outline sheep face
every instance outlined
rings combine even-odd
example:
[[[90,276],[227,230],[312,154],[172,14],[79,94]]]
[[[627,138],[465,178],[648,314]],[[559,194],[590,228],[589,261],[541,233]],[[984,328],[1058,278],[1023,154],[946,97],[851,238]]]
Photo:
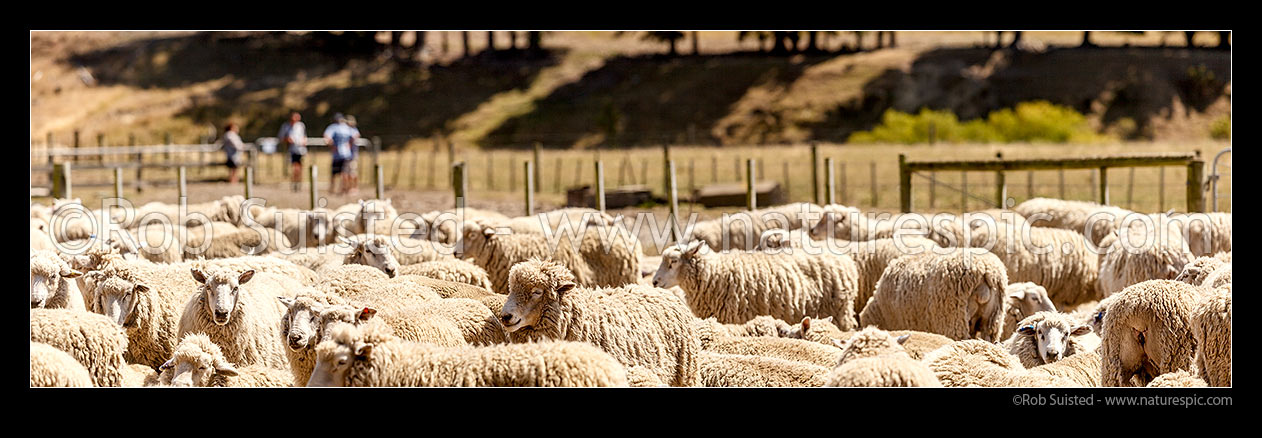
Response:
[[[669,247],[662,255],[662,259],[657,272],[653,278],[653,283],[654,287],[663,288],[670,288],[680,284],[679,275],[681,268],[685,263],[689,263],[700,254],[703,248],[707,250],[709,249],[708,245],[703,241],[697,240],[690,243],[682,250],[677,247]]]
[[[177,348],[172,358],[159,367],[159,381],[161,385],[176,387],[207,387],[214,386],[215,380],[238,375],[238,372],[232,364],[226,360],[221,350],[203,335],[193,335],[201,338],[186,338]]]
[[[222,272],[209,275],[194,267],[191,271],[194,279],[202,285],[199,292],[201,300],[205,303],[204,307],[215,324],[223,326],[228,324],[232,315],[237,309],[239,303],[240,287],[251,279],[256,271],[248,270],[238,275]]]
[[[307,238],[312,240],[312,242],[307,244],[314,246],[327,242],[332,232],[331,222],[327,215],[322,213],[311,212],[306,215]],[[290,242],[296,244],[298,242]]]
[[[359,331],[349,324],[335,323],[329,330],[331,334],[329,339],[321,342],[316,348],[316,362],[308,382],[307,387],[336,387],[345,386],[347,374],[356,361],[367,361],[373,349],[373,343],[365,342],[359,335]]]
[[[511,333],[524,328],[539,326],[548,312],[565,294],[576,286],[576,281],[572,273],[562,265],[554,262],[547,262],[535,259],[515,265],[510,269],[509,286],[509,293],[499,315],[506,333]]]
[[[42,308],[46,306],[48,300],[55,295],[57,291],[67,279],[79,277],[81,273],[73,269],[60,258],[48,256],[32,252],[31,257],[30,271],[31,281],[30,292],[31,308]]]
[[[389,278],[394,278],[397,274],[399,267],[399,263],[395,257],[386,238],[382,236],[374,236],[373,238],[360,241],[347,242],[353,246],[353,252],[344,259],[344,264],[362,264],[382,270]]]
[[[357,309],[347,305],[326,305],[307,298],[295,298],[277,297],[287,308],[287,312],[282,318],[282,335],[286,341],[288,347],[293,351],[299,351],[309,348],[314,348],[323,337],[326,328],[335,323],[341,322],[348,323],[361,323],[369,320],[375,315],[376,310],[366,307]]]
[[[1056,311],[1056,308],[1048,296],[1045,288],[1032,283],[1027,282],[1025,283],[1015,283],[1008,286],[1006,297],[1007,301],[1007,305],[1016,307],[1020,309],[1022,315],[1033,315],[1038,312],[1049,311]]]
[[[1068,350],[1071,336],[1082,336],[1092,332],[1091,326],[1082,325],[1071,325],[1065,318],[1044,318],[1032,324],[1028,324],[1019,328],[1017,333],[1022,336],[1027,337],[1029,342],[1033,342],[1043,363],[1052,363],[1060,360]]]
[[[95,271],[88,274],[93,284],[93,293],[94,299],[91,311],[104,315],[123,327],[131,327],[135,325],[136,316],[135,312],[139,299],[151,290],[146,285],[135,283],[119,277],[110,277],[106,278],[99,272]]]
[[[497,230],[491,226],[483,224],[476,220],[464,221],[463,231],[460,239],[456,246],[456,258],[476,257],[484,252],[490,240],[494,238]]]

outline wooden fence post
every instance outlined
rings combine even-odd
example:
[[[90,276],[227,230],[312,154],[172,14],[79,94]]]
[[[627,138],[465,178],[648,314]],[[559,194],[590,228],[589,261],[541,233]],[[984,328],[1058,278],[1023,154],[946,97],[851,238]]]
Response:
[[[536,189],[535,185],[537,180],[533,167],[535,162],[531,161],[524,161],[524,173],[525,195],[524,199],[525,207],[525,216],[529,216],[533,215],[534,205],[534,193]],[[537,162],[538,157],[536,154],[535,158]]]
[[[810,144],[810,156],[811,172],[812,190],[813,202],[820,205],[822,202],[820,194],[819,167],[819,161],[818,146],[817,142],[812,141]]]
[[[466,172],[466,166],[464,162],[458,162],[453,164],[451,172],[452,178],[451,185],[453,188],[455,200],[455,208],[459,209],[467,204],[467,198],[468,180]]]
[[[310,210],[315,210],[317,206],[318,188],[317,186],[318,168],[313,159],[313,163],[309,167],[309,190]]]
[[[1135,171],[1135,167],[1129,168],[1127,191],[1127,198],[1126,202],[1127,206],[1127,209],[1133,209],[1133,194]]]
[[[782,175],[784,183],[785,200],[792,200],[792,195],[791,188],[792,186],[790,176],[790,165],[787,160],[782,162]]]
[[[961,171],[961,183],[960,187],[961,195],[961,212],[967,212],[968,188],[968,175],[967,171]]]
[[[1165,212],[1165,193],[1166,189],[1165,178],[1165,167],[1159,167],[1159,189],[1158,193],[1159,199],[1159,207],[1158,211]]]
[[[119,199],[123,198],[123,171],[122,167],[114,167],[114,197]]]
[[[379,164],[374,164],[374,175],[375,185],[376,199],[384,199],[384,193],[385,189],[384,182],[384,172],[383,167]]]
[[[712,154],[711,159],[711,177],[712,183],[717,183],[718,181],[717,167],[718,167],[717,163],[718,159],[717,154]]]
[[[181,200],[186,200],[187,196],[186,173],[186,166],[179,166],[177,170],[177,195],[178,193],[177,205]]]
[[[542,185],[540,168],[541,170],[541,154],[542,146],[541,142],[535,142],[533,150],[533,160],[532,171],[533,179],[532,190],[537,191]]]
[[[877,172],[877,165],[875,161],[871,161],[870,166],[870,182],[872,202],[872,207],[876,207],[879,206],[879,200]]]
[[[1101,205],[1109,205],[1110,200],[1109,198],[1108,175],[1107,176],[1108,168],[1106,167],[1099,167],[1099,192],[1100,196],[1099,201]]]
[[[825,187],[824,202],[827,204],[835,204],[835,167],[833,158],[829,157],[825,159]]]
[[[757,176],[755,173],[755,159],[746,159],[746,176],[747,198],[747,206],[750,211],[756,210],[757,206],[757,194],[755,184],[755,180]]]
[[[598,210],[604,213],[606,209],[604,179],[603,161],[598,159],[595,162],[595,168],[596,190],[595,196]]]
[[[667,173],[666,184],[666,190],[668,198],[670,212],[669,225],[671,228],[675,243],[683,240],[678,229],[678,217],[679,213],[678,206],[678,200],[675,167],[675,160],[667,158],[665,169]],[[670,152],[667,152],[668,157]]]
[[[1065,199],[1065,180],[1064,169],[1058,169],[1058,195],[1060,199]]]
[[[670,172],[671,162],[672,162],[671,153],[671,148],[669,143],[663,143],[663,169],[664,173],[663,178],[663,191],[669,195],[670,186],[670,181],[673,176]]]
[[[80,161],[80,156],[78,155],[78,151],[80,147],[80,131],[76,129],[73,133],[73,147],[76,153],[73,158],[74,163]]]
[[[839,179],[840,185],[838,201],[839,204],[843,204],[848,201],[847,176],[847,163],[843,160],[840,164],[840,172]]]
[[[912,210],[911,187],[911,172],[906,162],[906,154],[899,154],[900,183],[900,211],[904,213],[910,213]]]
[[[1195,159],[1190,162],[1187,166],[1187,180],[1186,195],[1187,203],[1186,207],[1189,213],[1197,213],[1204,212],[1205,208],[1204,197],[1204,176],[1205,164],[1203,160]]]
[[[253,171],[253,167],[246,166],[244,170],[244,195],[247,200],[251,198],[252,193]]]

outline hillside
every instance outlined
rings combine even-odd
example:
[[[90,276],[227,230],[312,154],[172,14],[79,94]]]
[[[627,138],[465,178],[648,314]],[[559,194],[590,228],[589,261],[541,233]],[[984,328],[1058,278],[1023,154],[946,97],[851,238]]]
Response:
[[[887,108],[911,112],[923,107],[951,110],[966,119],[1027,100],[1044,99],[1085,112],[1095,126],[1129,139],[1184,141],[1208,138],[1209,123],[1230,113],[1231,51],[1194,48],[1156,46],[1162,36],[1096,32],[1097,48],[1077,48],[1081,32],[1028,32],[1021,50],[980,48],[989,36],[979,32],[898,32],[899,47],[853,53],[843,50],[811,55],[771,56],[757,51],[758,41],[737,41],[734,32],[702,32],[699,55],[691,54],[690,40],[681,43],[682,56],[663,57],[664,45],[610,32],[549,32],[543,38],[544,53],[530,57],[523,51],[485,52],[485,31],[471,34],[473,56],[461,56],[459,32],[430,32],[424,64],[371,55],[352,56],[302,45],[302,39],[291,34],[112,32],[34,32],[31,37],[31,139],[40,144],[51,131],[56,142],[67,143],[76,128],[87,142],[104,132],[108,143],[121,143],[134,133],[139,143],[157,141],[168,131],[179,141],[194,141],[229,119],[241,122],[246,139],[274,134],[288,108],[298,108],[313,128],[322,127],[335,111],[356,115],[365,134],[381,136],[388,146],[433,144],[425,138],[441,130],[462,146],[524,146],[540,140],[550,147],[657,144],[661,142],[726,145],[844,140],[852,131],[870,128]],[[828,50],[853,43],[843,34],[824,41]],[[1197,43],[1212,46],[1218,36],[1202,33]]]

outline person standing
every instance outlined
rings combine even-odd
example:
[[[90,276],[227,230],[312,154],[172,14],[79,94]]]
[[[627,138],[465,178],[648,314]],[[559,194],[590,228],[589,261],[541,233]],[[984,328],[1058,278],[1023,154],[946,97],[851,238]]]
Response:
[[[354,166],[356,131],[346,123],[345,117],[340,113],[335,113],[334,118],[334,123],[327,127],[323,135],[325,142],[330,146],[332,157],[331,184],[335,185],[339,175],[342,181],[342,186],[339,191],[336,187],[331,187],[331,193],[346,193],[350,191],[351,175],[356,171]]]
[[[292,170],[291,185],[292,191],[296,192],[300,191],[301,181],[302,162],[307,152],[305,126],[301,121],[301,115],[296,111],[291,112],[289,120],[281,126],[278,136],[279,141],[285,146],[288,152]]]
[[[357,121],[353,115],[347,115],[345,119],[347,124],[350,128],[351,133],[353,140],[352,145],[350,149],[351,153],[350,168],[347,174],[350,182],[350,194],[354,195],[357,194],[359,185],[357,168],[358,151],[358,147],[353,144],[361,137],[360,132],[357,128]]]
[[[229,170],[229,184],[236,184],[238,177],[238,169],[242,164],[245,146],[238,133],[239,129],[238,125],[234,122],[229,122],[225,127],[221,146],[226,158],[225,163]]]

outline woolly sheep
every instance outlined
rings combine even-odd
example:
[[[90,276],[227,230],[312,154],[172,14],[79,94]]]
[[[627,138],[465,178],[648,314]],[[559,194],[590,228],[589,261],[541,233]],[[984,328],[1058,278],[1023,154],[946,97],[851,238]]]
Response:
[[[172,357],[160,367],[159,384],[163,386],[182,387],[286,387],[293,383],[293,377],[288,371],[259,365],[254,365],[238,368],[227,360],[221,348],[206,335],[201,333],[194,333],[183,336]]]
[[[1229,285],[1210,292],[1202,298],[1192,312],[1191,331],[1196,344],[1196,366],[1199,376],[1207,382],[1209,386],[1224,387],[1231,386],[1232,368],[1232,318],[1231,289]]]
[[[882,214],[873,219],[856,208],[833,204],[822,207],[822,219],[810,229],[811,239],[820,240],[830,237],[848,241],[863,241],[894,237],[897,231],[900,235],[926,235],[929,229],[928,218],[917,214],[895,215]]]
[[[932,372],[923,364],[909,356],[902,346],[907,341],[908,336],[894,336],[889,333],[874,327],[867,327],[850,338],[843,344],[839,344],[841,351],[835,367],[829,375],[827,386],[839,387],[942,387]]]
[[[634,387],[660,387],[669,386],[664,384],[653,370],[644,367],[634,366],[625,367],[629,386]]]
[[[822,387],[828,372],[828,368],[816,365],[777,358],[752,355],[725,354],[706,351],[699,354],[700,386],[713,387]]]
[[[417,226],[417,233],[412,236],[454,247],[460,241],[463,231],[456,226],[468,220],[480,219],[495,221],[509,220],[508,217],[498,212],[465,207],[460,209],[435,211],[429,212],[422,215],[416,220]]]
[[[1037,366],[1029,369],[1029,373],[1033,375],[1041,375],[1068,380],[1081,387],[1099,387],[1101,380],[1101,359],[1098,353],[1091,351],[1077,353],[1055,362]]]
[[[1181,220],[1181,224],[1186,236],[1190,251],[1197,256],[1206,256],[1222,252],[1228,252],[1232,251],[1231,213],[1217,212],[1211,212],[1203,215],[1178,215],[1173,218]]]
[[[1174,280],[1197,286],[1202,286],[1207,278],[1215,271],[1228,263],[1219,258],[1208,256],[1200,256],[1187,263],[1182,270]]]
[[[88,370],[94,386],[103,387],[117,387],[123,384],[122,368],[126,367],[124,353],[127,349],[127,337],[122,328],[103,316],[78,310],[66,309],[30,309],[30,341],[47,344],[71,355]]]
[[[606,351],[626,366],[643,366],[654,370],[663,381],[674,386],[695,386],[699,381],[697,359],[701,344],[693,324],[695,319],[685,304],[668,291],[639,285],[594,289],[578,286],[574,275],[560,263],[533,259],[513,266],[510,272],[509,293],[500,315],[509,342],[518,343],[546,339],[589,342]]]
[[[703,241],[689,243],[686,249],[670,247],[662,254],[662,263],[653,281],[654,286],[664,288],[679,285],[685,292],[688,305],[699,318],[715,317],[721,323],[743,323],[759,315],[795,321],[807,316],[817,317],[834,316],[843,330],[856,327],[853,302],[856,298],[858,273],[853,260],[848,256],[826,252],[814,255],[801,252],[790,254],[770,254],[754,252],[713,253]]]
[[[574,275],[579,285],[587,287],[614,287],[637,283],[640,247],[638,239],[619,228],[590,227],[580,237],[576,233],[553,237],[555,242],[540,234],[501,234],[493,227],[474,220],[465,222],[465,229],[462,240],[462,252],[457,258],[470,258],[490,275],[494,291],[501,293],[507,291],[509,269],[514,265],[533,258],[556,261],[565,265]]]
[[[1068,315],[1053,311],[1036,313],[1020,321],[1018,330],[1005,341],[1005,346],[1011,354],[1019,359],[1025,368],[1031,368],[1041,365],[1053,363],[1076,354],[1094,351],[1100,341],[1099,337],[1093,334],[1090,326],[1078,324]]]
[[[838,363],[841,357],[842,351],[834,346],[826,346],[818,343],[797,339],[759,336],[761,337],[720,337],[709,343],[705,350],[718,353],[761,356],[808,363],[823,367],[833,367]]]
[[[498,315],[493,313],[484,305],[477,300],[462,298],[447,298],[415,303],[409,306],[408,317],[412,319],[440,319],[449,321],[460,330],[464,340],[471,345],[488,345],[506,342],[505,332]]]
[[[160,374],[153,368],[147,365],[139,364],[129,364],[122,369],[124,381],[123,387],[146,387],[158,385]]]
[[[464,283],[433,278],[416,274],[402,274],[395,278],[393,282],[408,282],[429,288],[436,292],[440,298],[466,298],[478,300],[489,297],[496,296],[504,297],[485,288]]]
[[[46,344],[32,341],[30,345],[30,387],[93,387],[92,377],[84,366],[68,353]]]
[[[31,308],[66,308],[80,310],[85,310],[85,299],[76,281],[71,279],[79,277],[83,274],[73,269],[53,251],[40,250],[30,252],[30,300]]]
[[[956,341],[947,337],[934,333],[910,330],[896,330],[887,332],[894,338],[904,338],[901,344],[904,350],[912,359],[921,360],[930,352]],[[811,336],[817,342],[835,346],[839,342],[845,342],[859,332],[845,332],[838,336],[829,335],[826,339],[819,335],[824,332]],[[817,322],[812,324],[815,327],[826,326]]]
[[[1149,227],[1133,222],[1129,222],[1130,227],[1124,227],[1102,239],[1100,247],[1103,252],[1100,257],[1098,296],[1104,298],[1129,286],[1143,281],[1156,279],[1173,280],[1193,258],[1180,234],[1160,225]]]
[[[1211,386],[1188,370],[1179,370],[1160,375],[1155,378],[1145,386],[1150,387],[1204,387]]]
[[[955,249],[946,254],[925,253],[901,257],[891,262],[877,284],[875,293],[858,317],[863,326],[874,325],[887,330],[905,329],[932,332],[957,340],[975,337],[993,342],[999,340],[1003,322],[1003,293],[1007,285],[1006,269],[994,254],[981,252],[975,249]]]
[[[416,239],[401,235],[379,234],[357,234],[347,243],[357,243],[361,246],[366,243],[371,241],[372,245],[366,248],[384,256],[384,249],[389,249],[390,256],[400,265],[409,265],[432,261],[450,259],[450,255],[440,251],[440,247],[433,242]]]
[[[49,227],[47,222],[41,219],[32,218],[30,222],[30,236],[31,248],[37,250],[55,250],[56,247],[52,238],[49,233]]]
[[[380,309],[394,308],[412,302],[438,299],[442,298],[432,288],[426,287],[408,279],[395,279],[400,281],[394,281],[379,270],[368,266],[351,264],[341,266],[324,273],[322,281],[315,287],[322,292],[335,295],[344,299]]]
[[[400,275],[407,274],[413,274],[436,279],[468,284],[490,290],[494,289],[489,276],[484,269],[468,261],[453,258],[401,266],[398,272]]]
[[[560,231],[564,227],[573,230],[578,230],[585,226],[613,226],[616,222],[615,218],[598,210],[587,208],[566,208],[537,214],[530,216],[526,216],[503,219],[485,218],[480,221],[484,224],[493,227],[511,229],[513,233],[526,233],[543,234],[545,225],[554,233]]]
[[[317,363],[307,386],[376,386],[381,387],[420,386],[627,386],[626,370],[616,359],[593,345],[577,342],[543,342],[523,344],[452,348],[402,341],[392,335],[383,323],[371,321],[361,326],[339,323],[330,328],[329,339],[322,342],[316,348]]]
[[[252,270],[206,269],[192,268],[192,276],[200,285],[185,307],[180,321],[178,336],[182,338],[187,334],[201,332],[222,348],[226,358],[236,366],[262,365],[274,368],[288,368],[287,358],[283,351],[280,324],[284,309],[275,297],[288,295],[282,280],[273,274],[258,273]],[[258,281],[250,284],[257,275]]]
[[[1191,317],[1201,293],[1197,287],[1170,280],[1149,280],[1127,287],[1108,306],[1103,318],[1102,341],[1099,351],[1102,358],[1102,386],[1143,386],[1161,374],[1191,367],[1195,358],[1196,342],[1191,331]]]
[[[1075,231],[1088,237],[1093,244],[1098,246],[1107,235],[1117,229],[1117,224],[1133,212],[1113,206],[1102,205],[1089,202],[1044,198],[1033,198],[1014,206],[1013,210],[1024,217],[1032,226],[1057,228]],[[1089,223],[1092,218],[1096,219]]]
[[[683,243],[704,242],[712,248],[724,250],[731,249],[740,249],[747,250],[754,249],[759,239],[767,230],[774,229],[794,230],[799,229],[808,229],[816,224],[824,209],[819,206],[808,203],[794,203],[746,212],[727,213],[722,218],[695,223],[684,239]]]
[[[1201,285],[1204,289],[1213,290],[1225,286],[1230,286],[1232,281],[1232,264],[1229,262],[1220,267],[1209,274]]]
[[[1049,311],[1056,311],[1056,307],[1048,297],[1046,289],[1034,283],[1028,282],[1010,283],[1005,291],[1005,319],[1002,331],[1002,336],[1009,336],[1017,331],[1020,321],[1038,312]]]
[[[1099,256],[1089,248],[1081,235],[1072,231],[1053,228],[1031,227],[1023,229],[1005,225],[991,229],[979,228],[974,231],[977,239],[987,241],[988,250],[997,256],[1006,265],[1009,282],[1032,282],[1044,287],[1053,303],[1061,307],[1101,298],[1096,295],[1096,285],[1099,274]]]
[[[1066,378],[1042,372],[1037,373],[1026,371],[1017,358],[1007,353],[1001,345],[981,340],[974,339],[955,342],[929,353],[923,360],[944,387],[1074,387],[1080,385]]]
[[[329,217],[331,212],[326,209],[306,210],[287,208],[270,208],[261,212],[257,217],[251,218],[255,223],[268,228],[276,229],[286,236],[290,243],[296,247],[316,247],[333,243],[335,235]]]
[[[155,368],[168,359],[178,341],[179,322],[186,303],[193,297],[197,289],[197,283],[189,277],[188,267],[180,265],[124,265],[114,264],[97,271],[91,271],[84,276],[93,283],[91,289],[94,300],[90,310],[103,315],[126,331],[129,345],[125,357],[128,362],[146,365]]]
[[[215,235],[209,247],[199,253],[200,248],[185,248],[184,259],[193,259],[202,258],[211,259],[237,257],[252,255],[263,255],[290,249],[291,245],[287,238],[276,230],[261,227],[257,229],[244,229],[223,235]]]

